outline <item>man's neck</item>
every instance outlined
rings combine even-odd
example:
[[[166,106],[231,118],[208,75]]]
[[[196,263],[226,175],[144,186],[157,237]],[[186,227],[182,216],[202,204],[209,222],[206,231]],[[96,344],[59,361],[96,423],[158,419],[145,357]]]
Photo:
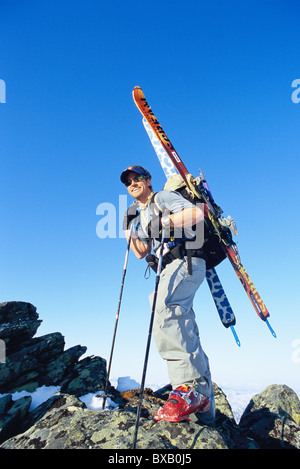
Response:
[[[152,191],[147,195],[146,195],[140,199],[137,199],[138,203],[139,201],[140,207],[142,209],[146,208],[148,204],[150,201],[151,197],[153,193]]]

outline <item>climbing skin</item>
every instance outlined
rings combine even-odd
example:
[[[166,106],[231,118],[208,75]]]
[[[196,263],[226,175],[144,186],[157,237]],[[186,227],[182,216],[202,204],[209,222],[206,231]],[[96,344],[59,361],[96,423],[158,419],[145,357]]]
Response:
[[[231,307],[226,296],[217,274],[214,268],[207,270],[206,274],[206,278],[212,293],[215,303],[217,309],[221,320],[225,327],[228,327],[235,324],[235,317]]]

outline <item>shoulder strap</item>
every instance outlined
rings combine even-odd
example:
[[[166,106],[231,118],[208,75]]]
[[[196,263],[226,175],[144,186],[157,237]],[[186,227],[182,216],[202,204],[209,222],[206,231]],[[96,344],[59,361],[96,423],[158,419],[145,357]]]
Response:
[[[152,196],[150,201],[151,215],[151,216],[154,215],[156,216],[162,213],[163,211],[162,209],[157,202],[156,197],[156,196],[158,192],[155,192]],[[153,210],[154,206],[158,209],[158,213],[154,213]]]
[[[160,212],[161,212],[162,214],[163,210],[159,204],[158,204],[156,195],[159,193],[157,192],[153,194],[151,202],[155,203],[155,204],[159,211]]]
[[[153,211],[153,204],[154,204],[160,209],[158,205],[155,200],[155,197],[157,193],[156,191],[152,196],[149,203],[150,207],[151,219],[153,215],[157,215],[156,216],[159,214],[155,214]],[[147,256],[151,255],[151,244],[152,242],[150,238],[148,241],[148,252]]]

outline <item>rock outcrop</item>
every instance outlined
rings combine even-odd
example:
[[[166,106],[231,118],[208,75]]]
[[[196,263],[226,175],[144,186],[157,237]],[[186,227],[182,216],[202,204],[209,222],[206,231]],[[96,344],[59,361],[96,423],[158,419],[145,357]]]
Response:
[[[118,403],[118,408],[99,411],[90,410],[78,397],[90,392],[96,394],[104,389],[106,377],[105,359],[98,357],[79,358],[87,351],[85,347],[77,346],[64,351],[64,338],[59,332],[40,337],[34,337],[40,323],[35,307],[27,303],[14,302],[0,304],[0,339],[7,343],[5,361],[0,362],[0,413],[0,449],[9,449],[131,449],[135,427],[140,389],[120,393],[110,386],[111,399]],[[251,399],[238,424],[235,420],[230,406],[222,390],[214,383],[214,390],[216,405],[216,424],[213,428],[194,421],[186,421],[178,423],[161,422],[155,423],[153,417],[158,406],[164,404],[170,390],[168,386],[155,392],[150,389],[145,389],[137,443],[137,449],[163,450],[222,449],[300,449],[300,400],[293,390],[284,385],[272,385]],[[12,393],[17,390],[26,389],[30,391],[44,385],[58,386],[60,391],[31,411],[31,396],[26,396],[16,400],[12,400]]]
[[[0,339],[5,346],[5,362],[0,364],[0,393],[11,393],[24,390],[31,392],[39,387],[52,385],[60,386],[62,391],[77,396],[93,391],[103,390],[106,377],[106,361],[99,357],[88,357],[79,361],[80,357],[87,352],[87,347],[78,345],[64,351],[65,341],[61,333],[55,332],[39,337],[34,337],[41,322],[35,307],[29,303],[19,302],[0,303]]]
[[[254,396],[248,405],[243,414],[239,424],[240,428],[246,429],[250,437],[257,441],[261,448],[284,449],[300,449],[300,409],[298,396],[287,386],[268,386],[264,392]]]

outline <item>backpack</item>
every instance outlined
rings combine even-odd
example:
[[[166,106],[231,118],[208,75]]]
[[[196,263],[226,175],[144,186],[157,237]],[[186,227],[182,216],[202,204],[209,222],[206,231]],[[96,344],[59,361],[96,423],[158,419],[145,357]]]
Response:
[[[222,262],[226,257],[225,253],[222,247],[222,241],[219,234],[215,230],[212,223],[209,218],[206,210],[205,209],[204,226],[204,241],[203,246],[199,249],[194,250],[186,249],[184,239],[179,241],[172,247],[168,253],[163,256],[162,265],[165,266],[176,258],[182,258],[186,255],[190,261],[190,257],[203,257],[206,261],[206,269],[209,270]],[[180,175],[177,174],[170,177],[166,183],[163,190],[177,191],[180,195],[194,204],[198,202],[203,203],[201,199],[192,194],[187,187]],[[161,210],[155,202],[155,194],[154,194],[151,201],[158,207],[159,215],[161,214]],[[191,263],[189,262],[189,273],[191,273]],[[148,257],[147,262],[154,260]]]

